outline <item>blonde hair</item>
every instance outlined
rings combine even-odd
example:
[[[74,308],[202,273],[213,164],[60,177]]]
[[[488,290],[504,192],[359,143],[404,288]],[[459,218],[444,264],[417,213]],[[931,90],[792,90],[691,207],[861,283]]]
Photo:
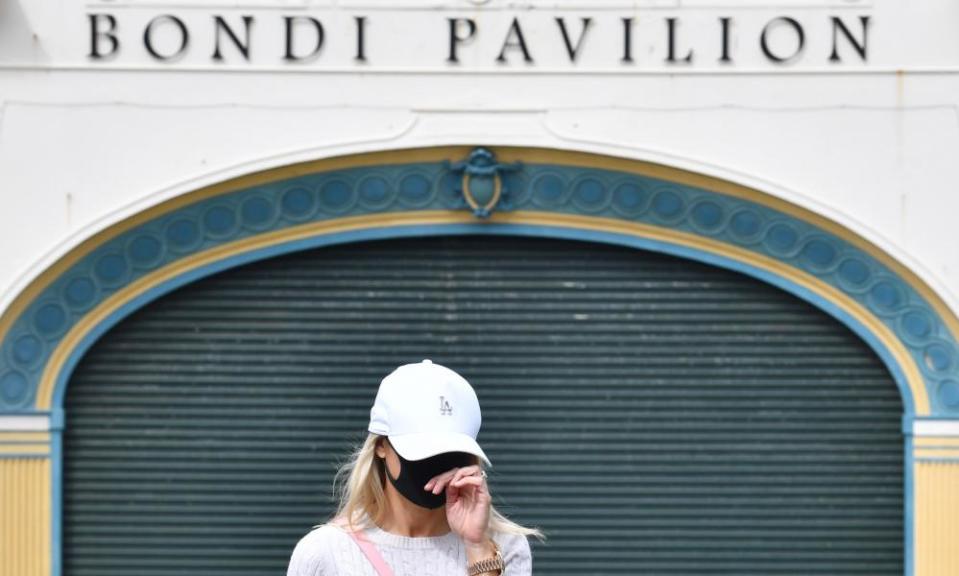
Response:
[[[383,487],[386,480],[384,473],[385,462],[376,457],[375,450],[378,440],[387,437],[370,432],[365,441],[353,449],[347,461],[340,466],[335,475],[333,485],[334,498],[338,503],[337,510],[325,524],[329,524],[339,519],[345,520],[351,530],[371,527],[370,522],[380,525],[388,512],[385,493]],[[491,505],[490,512],[489,529],[490,533],[509,533],[535,537],[545,542],[545,535],[538,529],[521,526],[505,517]],[[474,463],[483,467],[479,458],[474,456]],[[345,482],[338,485],[338,481],[345,478]]]

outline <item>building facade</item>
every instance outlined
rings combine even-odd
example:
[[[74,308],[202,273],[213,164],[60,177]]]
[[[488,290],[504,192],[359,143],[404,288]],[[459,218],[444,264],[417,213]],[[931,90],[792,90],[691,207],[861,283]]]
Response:
[[[308,0],[283,2],[106,0],[73,5],[7,0],[0,4],[0,349],[0,575],[281,573],[295,540],[328,512],[331,475],[350,438],[362,439],[374,388],[390,366],[427,357],[454,367],[475,384],[483,409],[494,502],[520,522],[540,526],[550,539],[532,546],[538,574],[959,574],[959,264],[953,232],[959,81],[959,5],[941,0],[912,5],[885,0],[701,1]]]

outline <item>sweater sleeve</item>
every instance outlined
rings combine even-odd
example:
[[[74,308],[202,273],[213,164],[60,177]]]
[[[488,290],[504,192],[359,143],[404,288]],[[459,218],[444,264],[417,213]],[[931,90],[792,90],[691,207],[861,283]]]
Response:
[[[530,545],[527,537],[521,534],[506,534],[496,541],[500,546],[505,565],[504,576],[532,576],[532,557]]]

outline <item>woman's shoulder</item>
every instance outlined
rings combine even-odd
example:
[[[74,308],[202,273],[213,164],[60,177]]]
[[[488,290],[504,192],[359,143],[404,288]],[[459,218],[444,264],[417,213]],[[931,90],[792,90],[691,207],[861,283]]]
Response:
[[[349,537],[344,530],[332,524],[327,523],[314,528],[299,539],[291,555],[288,571],[288,576],[323,574],[323,567],[332,556],[332,551],[344,545],[349,542]]]
[[[332,523],[326,523],[315,527],[300,538],[296,547],[305,550],[321,550],[326,549],[332,546],[336,546],[349,540],[349,536],[343,528]]]

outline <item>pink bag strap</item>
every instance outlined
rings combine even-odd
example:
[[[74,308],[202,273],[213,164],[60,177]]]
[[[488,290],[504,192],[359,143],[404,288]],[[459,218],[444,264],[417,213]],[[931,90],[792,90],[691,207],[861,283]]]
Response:
[[[373,543],[367,539],[363,532],[359,531],[349,532],[350,536],[355,540],[380,576],[393,576],[392,570],[382,557]]]
[[[352,531],[342,522],[338,522],[356,542],[373,567],[380,576],[393,576],[393,571],[382,557],[374,544],[365,535],[361,530]]]

